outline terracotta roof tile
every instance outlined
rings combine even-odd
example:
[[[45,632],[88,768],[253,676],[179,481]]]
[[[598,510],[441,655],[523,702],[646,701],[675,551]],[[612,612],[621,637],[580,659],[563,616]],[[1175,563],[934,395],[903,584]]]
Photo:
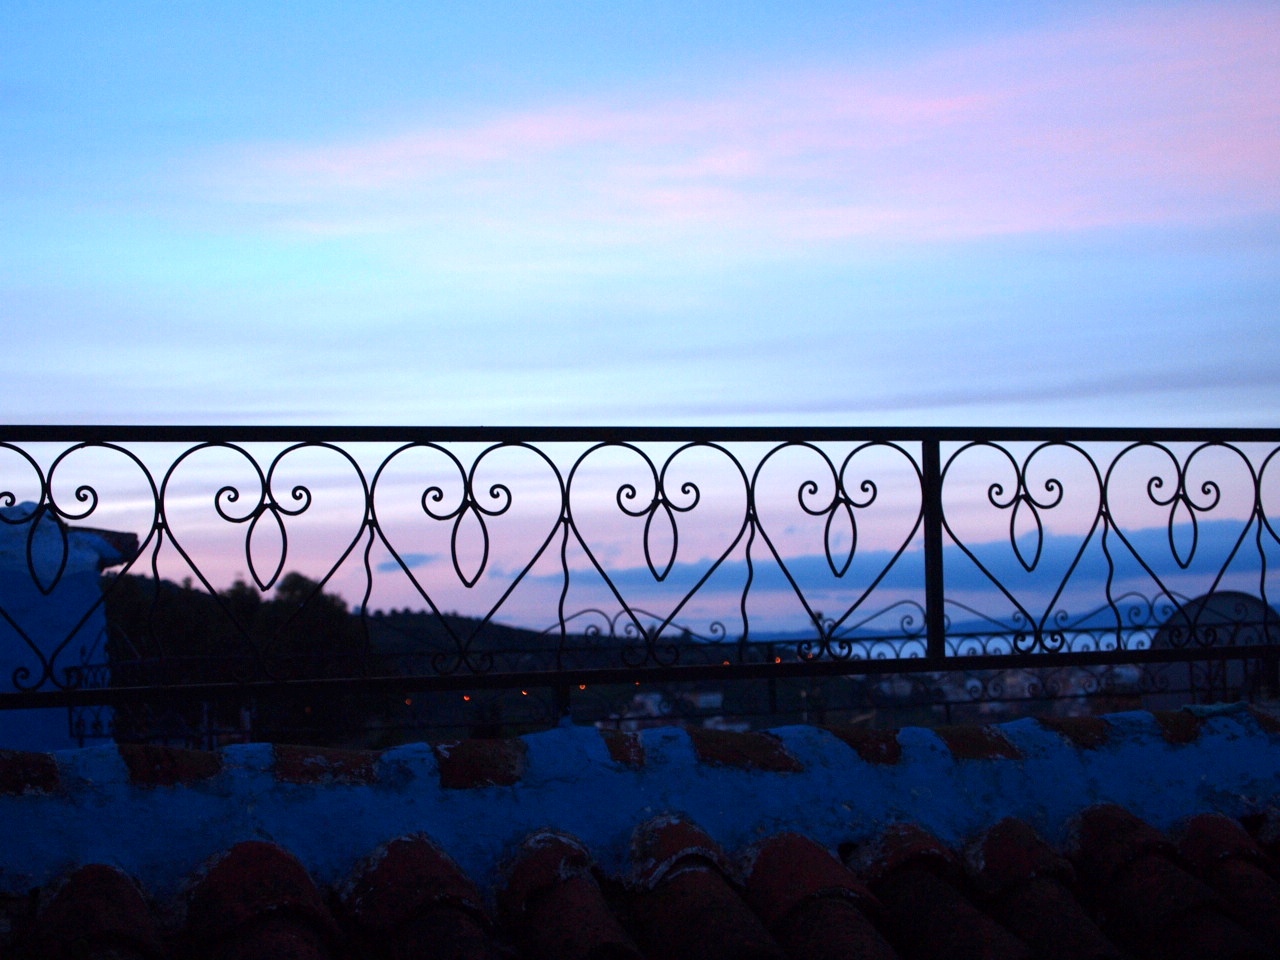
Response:
[[[601,735],[610,756],[614,761],[629,767],[643,767],[645,760],[643,744],[637,733],[608,730],[602,730]]]
[[[823,897],[803,902],[770,931],[789,956],[809,960],[847,960],[852,957],[861,960],[895,960],[899,956],[883,934],[854,903],[844,900]]]
[[[1120,960],[1121,954],[1096,925],[1071,892],[1076,876],[1069,862],[1050,847],[1027,822],[1007,817],[972,842],[966,849],[965,864],[978,896],[977,902],[1000,923],[1026,943],[1035,957],[1045,960]]]
[[[943,741],[957,760],[1011,759],[1021,759],[1022,753],[995,727],[978,725],[949,725],[936,727],[934,731]]]
[[[913,823],[898,823],[890,826],[872,842],[852,847],[845,852],[846,860],[872,887],[889,874],[905,866],[923,867],[950,881],[959,879],[963,868],[956,853],[923,828]]]
[[[341,892],[342,905],[360,940],[393,957],[438,956],[461,960],[483,960],[493,955],[491,924],[477,889],[456,863],[425,835],[412,835],[396,839],[378,849],[357,867]]]
[[[390,930],[426,907],[446,904],[472,914],[481,922],[485,921],[482,899],[474,885],[451,858],[425,835],[411,835],[395,839],[381,847],[356,868],[342,895],[344,906],[354,920],[364,926],[379,931]]]
[[[688,733],[695,753],[701,762],[726,766],[780,773],[798,773],[804,770],[803,765],[788,752],[776,736],[766,732],[743,732],[725,731],[706,728],[689,728]]]
[[[131,782],[140,786],[172,786],[178,784],[189,784],[215,777],[222,769],[221,753],[152,745],[122,744],[117,747],[127,768]]]
[[[724,853],[699,827],[680,817],[664,816],[639,825],[632,842],[636,891],[628,900],[629,915],[646,956],[657,958],[699,958],[703,960],[785,960],[782,948],[773,940],[758,917],[747,906],[728,879]]]
[[[634,895],[629,902],[630,913],[646,956],[653,958],[699,958],[703,960],[784,960],[784,952],[723,877],[714,870],[686,870],[668,878],[653,888]]]
[[[701,737],[702,744],[727,750],[732,762],[707,761],[694,734],[668,730],[619,735],[566,727],[524,739],[405,747],[383,754],[239,744],[215,753],[107,747],[49,755],[0,753],[0,821],[11,827],[0,847],[0,957],[11,960],[74,956],[178,959],[454,957],[460,960],[632,960],[806,957],[1152,960],[1277,957],[1280,914],[1280,770],[1270,733],[1243,711],[1207,721],[1187,743],[1169,743],[1164,727],[1144,713],[1074,728],[1075,738],[1033,721],[951,735],[875,733],[790,727],[763,738]],[[87,865],[60,886],[54,883],[78,848],[116,866]],[[1149,820],[1115,804],[1085,806],[1108,794],[1126,796]],[[219,854],[183,888],[180,880],[213,853]],[[63,850],[57,870],[30,865]]]
[[[1023,941],[1038,960],[1123,960],[1124,953],[1108,939],[1065,884],[1050,876],[1038,876],[998,897],[978,901],[990,915]]]
[[[976,907],[952,880],[958,880],[958,858],[935,838],[915,825],[898,825],[879,839],[868,856],[862,859],[871,888],[883,905],[890,939],[903,956],[912,960],[1030,960],[1031,954],[1023,942]]]
[[[856,750],[860,757],[868,763],[885,764],[897,764],[902,757],[902,748],[897,738],[897,730],[882,730],[851,726],[843,727],[829,726],[823,728]]]
[[[1190,744],[1198,738],[1205,723],[1205,719],[1187,710],[1151,711],[1167,742],[1173,744]]]
[[[1094,716],[1082,716],[1078,717],[1037,717],[1038,723],[1046,729],[1059,733],[1081,749],[1096,749],[1107,744],[1111,736],[1111,726],[1104,717]]]
[[[1241,818],[1242,824],[1260,847],[1273,862],[1280,862],[1280,807],[1272,805],[1264,809]]]
[[[284,956],[305,960],[327,958],[339,932],[322,897],[303,865],[291,854],[275,844],[258,841],[247,841],[237,844],[210,865],[189,893],[187,922],[187,949],[194,955],[219,960],[247,960],[252,957]]]
[[[1084,873],[1084,878],[1092,888],[1107,886],[1116,874],[1138,858],[1151,854],[1168,858],[1175,854],[1176,848],[1172,841],[1149,824],[1117,804],[1102,804],[1084,811],[1073,824],[1068,840],[1068,853]]]
[[[580,841],[568,834],[552,830],[533,833],[525,839],[515,859],[506,869],[505,884],[499,896],[500,905],[508,916],[519,917],[526,913],[532,901],[536,899],[547,889],[563,882],[591,875],[593,862],[590,852]]]
[[[611,880],[605,889],[590,850],[578,839],[558,831],[538,831],[526,838],[503,874],[497,902],[511,942],[500,939],[475,885],[435,843],[420,835],[395,839],[366,858],[337,893],[339,930],[322,894],[296,859],[272,843],[239,843],[210,867],[189,893],[185,926],[166,944],[137,884],[113,866],[82,867],[51,894],[37,921],[38,946],[5,956],[128,958],[202,957],[231,960],[261,957],[446,957],[455,960],[631,960],[684,957],[813,958],[1034,958],[1088,960],[1274,957],[1265,907],[1275,905],[1276,884],[1265,867],[1275,867],[1233,821],[1207,816],[1190,822],[1182,840],[1189,859],[1218,890],[1216,894],[1173,862],[1169,838],[1120,808],[1101,807],[1082,815],[1072,850],[1084,876],[1106,879],[1104,888],[1090,888],[1093,914],[1073,894],[1073,867],[1025,822],[1005,819],[973,840],[965,850],[966,885],[954,850],[913,825],[894,827],[867,847],[874,854],[863,858],[874,893],[815,840],[792,832],[775,835],[739,853],[743,886],[736,884],[728,855],[697,825],[678,815],[655,818],[636,830],[629,893]],[[1124,955],[1094,922],[1095,916],[1130,951]],[[1228,914],[1256,913],[1255,923],[1233,923]]]
[[[553,831],[541,831],[526,838],[515,860],[508,870],[506,884],[499,894],[499,904],[505,920],[531,956],[548,960],[641,960],[641,954],[610,908],[592,872],[593,863],[589,852],[576,838]]]
[[[888,960],[896,955],[871,919],[880,914],[880,905],[866,887],[826,849],[807,837],[785,832],[756,845],[744,857],[745,899],[790,957],[860,957],[869,960]]]
[[[733,876],[733,868],[721,847],[698,826],[679,814],[664,814],[637,825],[631,840],[631,884],[641,889],[652,889],[670,873],[693,866],[698,867],[709,866],[725,876]]]
[[[1227,916],[1216,893],[1177,864],[1176,851],[1168,839],[1146,823],[1118,806],[1106,805],[1083,812],[1073,840],[1073,854],[1084,878],[1088,878],[1092,903],[1108,936],[1138,956],[1169,960],[1260,959],[1272,955],[1265,947]]]
[[[1047,876],[1068,885],[1074,882],[1075,874],[1070,862],[1051,848],[1026,821],[1015,818],[1005,818],[986,830],[966,847],[964,860],[968,875],[983,892],[992,895],[999,895],[1036,877]]]
[[[434,748],[440,772],[441,784],[445,789],[468,789],[493,786],[512,786],[523,777],[527,750],[525,743],[520,740],[474,739],[436,744]]]
[[[1206,814],[1192,818],[1187,825],[1180,844],[1180,851],[1201,878],[1209,884],[1222,899],[1224,911],[1280,956],[1280,883],[1277,879],[1280,869],[1263,852],[1239,823],[1217,814]]]
[[[758,844],[745,853],[743,870],[746,900],[769,926],[774,926],[804,901],[818,897],[845,899],[874,911],[878,906],[866,886],[833,855],[810,838],[794,833],[781,833]]]
[[[1178,850],[1185,860],[1201,875],[1210,872],[1221,862],[1240,861],[1247,862],[1265,871],[1274,870],[1274,864],[1239,822],[1218,814],[1202,814],[1191,818],[1184,824]]]
[[[192,946],[190,956],[206,957],[210,960],[265,960],[269,958],[287,958],[291,960],[328,960],[336,955],[328,946],[322,933],[310,925],[288,916],[267,916],[231,935],[225,940],[202,950],[196,945]]]
[[[161,940],[156,923],[139,889],[133,880],[117,869],[103,865],[87,865],[73,872],[61,886],[41,914],[38,923],[40,949],[43,956],[51,960],[115,957],[119,960],[152,960],[161,956]]]

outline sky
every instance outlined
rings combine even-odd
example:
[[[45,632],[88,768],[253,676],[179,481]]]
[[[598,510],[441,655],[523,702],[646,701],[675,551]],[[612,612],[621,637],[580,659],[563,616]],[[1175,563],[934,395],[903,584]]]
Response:
[[[0,360],[9,423],[477,425],[481,424],[1275,426],[1280,403],[1280,8],[1273,3],[809,2],[420,3],[171,3],[6,0],[0,15]]]

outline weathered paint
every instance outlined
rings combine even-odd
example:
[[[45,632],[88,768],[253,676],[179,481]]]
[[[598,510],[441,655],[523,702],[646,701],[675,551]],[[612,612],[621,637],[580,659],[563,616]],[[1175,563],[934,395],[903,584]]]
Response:
[[[830,848],[873,839],[889,822],[915,822],[945,842],[958,845],[1008,815],[1024,818],[1052,843],[1060,841],[1071,818],[1093,803],[1118,803],[1162,830],[1200,812],[1239,816],[1280,804],[1280,736],[1248,711],[1205,717],[1197,735],[1188,742],[1170,742],[1160,721],[1147,712],[1112,715],[1105,743],[1085,746],[1031,719],[1002,724],[997,730],[1018,756],[960,757],[932,730],[910,728],[897,732],[901,756],[896,763],[872,762],[832,732],[806,725],[772,730],[778,749],[795,761],[767,768],[702,760],[687,733],[672,727],[640,732],[642,763],[627,762],[594,728],[563,727],[522,738],[520,773],[510,782],[461,788],[444,782],[439,749],[419,743],[368,756],[357,777],[327,756],[308,766],[298,747],[280,753],[263,743],[225,747],[218,763],[154,766],[127,762],[114,745],[56,752],[57,778],[29,756],[0,752],[0,819],[7,837],[0,849],[0,891],[13,894],[48,883],[76,866],[97,861],[120,867],[158,896],[171,895],[200,864],[242,840],[272,840],[294,854],[320,884],[337,884],[376,847],[406,834],[427,834],[489,893],[522,841],[537,829],[563,830],[583,841],[607,872],[622,872],[635,825],[663,813],[683,813],[730,853],[782,831],[799,832]],[[23,769],[40,772],[29,790],[20,782]]]

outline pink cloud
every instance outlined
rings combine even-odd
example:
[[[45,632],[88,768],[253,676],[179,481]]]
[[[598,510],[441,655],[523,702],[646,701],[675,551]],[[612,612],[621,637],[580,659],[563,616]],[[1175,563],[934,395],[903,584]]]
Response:
[[[474,197],[508,217],[631,229],[679,226],[799,241],[851,237],[936,238],[1211,220],[1280,208],[1280,9],[1215,6],[1132,11],[1054,30],[1015,34],[888,68],[776,72],[715,94],[629,106],[587,100],[349,144],[262,147],[252,151],[233,174],[249,193],[289,205],[292,219],[334,222],[333,206],[390,205],[402,225]]]

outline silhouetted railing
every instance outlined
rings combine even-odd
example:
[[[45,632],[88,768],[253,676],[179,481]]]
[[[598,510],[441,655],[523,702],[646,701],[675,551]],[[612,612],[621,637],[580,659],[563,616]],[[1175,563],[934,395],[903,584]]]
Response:
[[[348,703],[348,720],[395,704],[405,723],[442,697],[493,704],[555,690],[542,711],[551,720],[587,689],[613,691],[604,715],[621,722],[636,708],[629,685],[679,685],[655,717],[710,684],[753,679],[791,688],[847,677],[891,700],[893,685],[933,703],[1006,697],[1011,685],[1028,699],[1159,688],[1170,664],[1205,664],[1206,689],[1239,696],[1273,685],[1280,620],[1271,604],[1280,545],[1280,431],[775,428],[165,428],[59,426],[0,429],[0,707],[184,704],[223,698],[242,704],[287,688],[299,708]],[[72,589],[100,578],[101,593]]]

